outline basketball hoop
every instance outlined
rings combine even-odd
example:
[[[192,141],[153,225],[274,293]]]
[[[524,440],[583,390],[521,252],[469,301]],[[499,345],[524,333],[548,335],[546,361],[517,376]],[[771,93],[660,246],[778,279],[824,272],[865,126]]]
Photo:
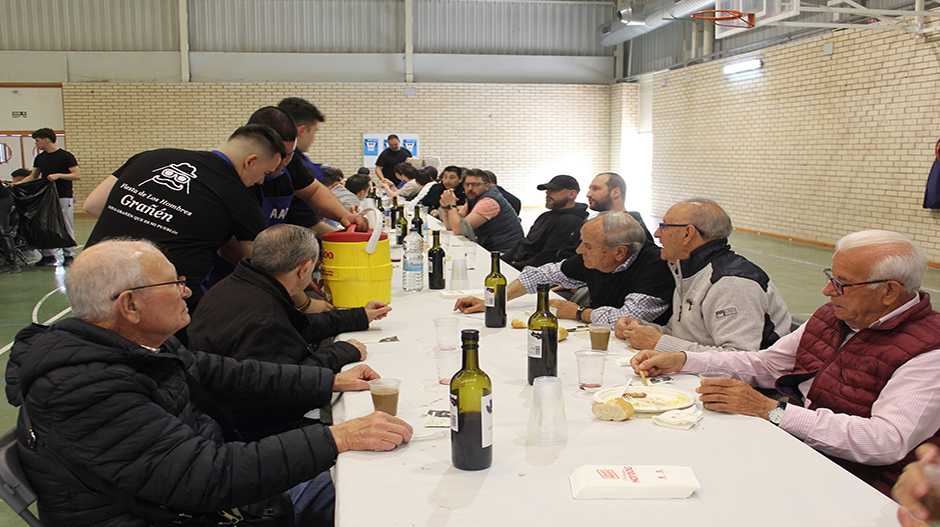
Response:
[[[750,28],[753,28],[755,24],[755,15],[752,13],[744,13],[734,10],[705,10],[696,12],[691,15],[693,19],[710,21],[717,26]]]

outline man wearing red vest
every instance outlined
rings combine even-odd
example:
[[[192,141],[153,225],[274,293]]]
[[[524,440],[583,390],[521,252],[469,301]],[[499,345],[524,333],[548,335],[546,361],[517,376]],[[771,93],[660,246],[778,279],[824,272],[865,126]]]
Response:
[[[765,418],[824,454],[886,494],[904,466],[913,459],[912,450],[923,441],[940,442],[940,389],[940,314],[932,309],[928,293],[919,290],[926,270],[926,254],[908,238],[895,232],[874,230],[849,234],[838,241],[831,268],[824,271],[828,281],[822,292],[831,299],[803,325],[768,348],[757,352],[706,351],[701,353],[641,351],[631,360],[635,369],[653,375],[679,371],[691,373],[718,371],[730,373],[735,379],[706,379],[697,390],[706,409]],[[778,389],[781,401],[761,395],[751,385]]]

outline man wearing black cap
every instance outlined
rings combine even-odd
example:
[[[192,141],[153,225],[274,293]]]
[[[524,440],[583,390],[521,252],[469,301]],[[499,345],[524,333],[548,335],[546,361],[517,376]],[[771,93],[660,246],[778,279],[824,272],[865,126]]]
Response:
[[[546,192],[545,205],[548,211],[539,216],[530,229],[529,234],[502,258],[516,269],[521,270],[526,266],[539,266],[546,263],[561,261],[574,255],[578,240],[578,233],[583,222],[588,216],[587,205],[574,202],[581,188],[574,177],[567,175],[559,175],[552,178],[550,182],[538,185],[537,189]]]

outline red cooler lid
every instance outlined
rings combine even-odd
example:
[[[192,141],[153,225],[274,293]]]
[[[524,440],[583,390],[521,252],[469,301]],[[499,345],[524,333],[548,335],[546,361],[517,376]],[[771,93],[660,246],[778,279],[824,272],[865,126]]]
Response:
[[[351,224],[345,231],[338,231],[326,234],[322,236],[323,241],[336,242],[368,242],[373,231],[372,229],[366,232],[354,232],[355,224]],[[385,232],[380,235],[379,240],[389,239]]]

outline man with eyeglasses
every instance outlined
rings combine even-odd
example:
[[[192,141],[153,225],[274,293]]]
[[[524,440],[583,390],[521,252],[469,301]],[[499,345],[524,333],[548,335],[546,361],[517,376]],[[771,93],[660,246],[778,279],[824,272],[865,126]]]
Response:
[[[363,391],[378,374],[364,364],[338,374],[324,368],[235,359],[186,349],[172,335],[190,322],[185,301],[191,292],[170,262],[150,241],[109,241],[87,248],[78,255],[64,280],[74,316],[49,326],[32,325],[18,333],[6,371],[6,392],[11,404],[21,407],[17,424],[18,453],[25,473],[39,497],[40,520],[47,525],[133,525],[170,524],[148,515],[159,506],[170,512],[196,515],[195,524],[203,524],[220,510],[252,504],[276,496],[329,470],[339,453],[348,450],[390,450],[411,439],[412,429],[406,422],[381,412],[333,426],[316,424],[295,428],[257,440],[235,440],[223,435],[224,407],[250,405],[276,408],[286,405],[320,407],[328,404],[334,391]]]
[[[761,268],[731,250],[727,237],[732,233],[731,219],[718,204],[709,199],[693,199],[675,204],[666,213],[654,234],[662,243],[661,258],[669,263],[675,282],[671,317],[664,327],[624,317],[615,323],[615,336],[626,340],[636,349],[653,349],[661,351],[746,350],[763,349],[790,331],[791,321],[787,306],[773,283]]]
[[[632,361],[635,369],[654,375],[679,371],[691,373],[715,371],[730,373],[734,379],[705,379],[697,390],[707,409],[764,418],[828,456],[886,495],[906,464],[914,460],[913,449],[924,440],[940,443],[940,315],[931,306],[929,295],[919,289],[926,270],[926,253],[903,234],[874,230],[849,234],[838,241],[830,269],[825,270],[826,284],[822,293],[831,298],[803,326],[759,352],[704,352],[700,353],[641,351]],[[761,395],[751,385],[779,391],[779,400]]]
[[[467,204],[458,209],[456,194],[451,190],[445,190],[440,199],[444,214],[441,219],[445,224],[448,230],[462,234],[488,251],[509,252],[524,236],[520,221],[510,204],[496,188],[492,186],[488,177],[481,169],[470,169],[466,171],[463,185],[467,196]]]

